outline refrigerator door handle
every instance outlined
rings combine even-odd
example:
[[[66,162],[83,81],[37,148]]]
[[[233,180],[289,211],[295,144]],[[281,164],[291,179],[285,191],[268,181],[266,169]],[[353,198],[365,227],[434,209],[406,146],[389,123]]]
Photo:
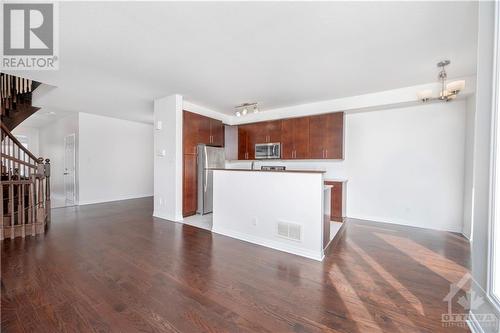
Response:
[[[205,171],[204,188],[204,192],[207,192],[208,180],[208,154],[205,147]]]

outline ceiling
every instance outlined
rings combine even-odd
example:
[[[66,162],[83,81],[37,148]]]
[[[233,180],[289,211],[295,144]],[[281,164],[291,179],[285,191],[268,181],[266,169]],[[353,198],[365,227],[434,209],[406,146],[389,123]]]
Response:
[[[435,81],[437,74],[436,62],[450,58],[449,77],[467,76],[476,73],[477,2],[213,2],[60,2],[60,70],[17,73],[57,87],[41,95],[36,101],[44,112],[87,112],[146,122],[152,121],[153,99],[177,93],[194,103],[231,115],[234,106],[243,102],[258,102],[262,110],[387,90]]]

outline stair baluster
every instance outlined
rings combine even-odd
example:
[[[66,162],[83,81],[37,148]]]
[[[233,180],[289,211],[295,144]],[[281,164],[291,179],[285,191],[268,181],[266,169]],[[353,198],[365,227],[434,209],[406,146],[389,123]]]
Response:
[[[1,162],[0,219],[0,239],[22,237],[43,233],[50,220],[50,160],[41,158],[37,158],[28,150],[10,133],[5,124],[1,123]]]

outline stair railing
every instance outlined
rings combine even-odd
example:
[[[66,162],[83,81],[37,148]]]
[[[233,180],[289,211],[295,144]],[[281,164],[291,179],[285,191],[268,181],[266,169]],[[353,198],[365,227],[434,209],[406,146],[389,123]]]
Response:
[[[12,135],[3,122],[0,126],[1,134],[1,161],[0,220],[0,239],[22,237],[43,233],[50,222],[50,159],[37,158]]]

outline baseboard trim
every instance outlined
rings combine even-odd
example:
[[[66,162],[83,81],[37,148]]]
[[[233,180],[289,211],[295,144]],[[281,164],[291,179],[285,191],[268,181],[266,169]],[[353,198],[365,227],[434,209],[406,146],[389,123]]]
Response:
[[[212,232],[222,235],[258,245],[263,246],[284,252],[304,257],[318,261],[322,261],[324,257],[323,251],[314,251],[297,247],[272,240],[256,236],[246,234],[234,231],[229,229],[217,227],[212,227]]]
[[[78,203],[79,206],[86,205],[114,202],[119,201],[135,199],[150,197],[153,197],[153,194],[139,194],[137,195],[132,195],[115,198],[111,198],[96,200],[87,200],[81,201],[81,199]]]
[[[359,216],[349,215],[348,218],[377,222],[405,226],[418,228],[430,230],[433,230],[449,232],[458,233],[462,234],[462,230],[461,227],[453,228],[434,228],[427,226],[415,225],[405,221],[396,220],[376,217],[364,216]]]

